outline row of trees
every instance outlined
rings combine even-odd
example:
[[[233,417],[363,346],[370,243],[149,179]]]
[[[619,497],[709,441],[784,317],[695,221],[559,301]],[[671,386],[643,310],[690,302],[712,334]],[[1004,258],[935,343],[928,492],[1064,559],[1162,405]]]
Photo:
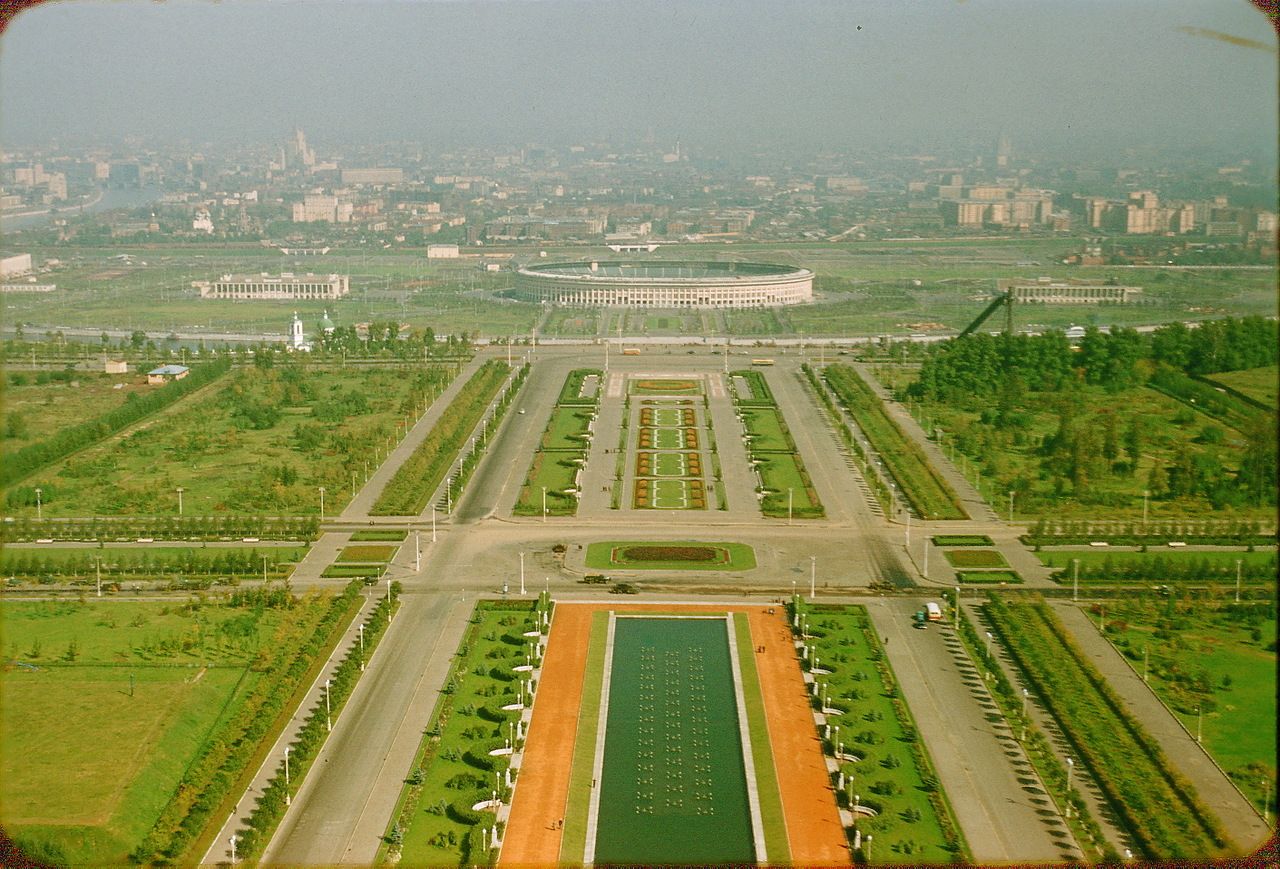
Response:
[[[235,792],[244,787],[242,776],[262,740],[275,729],[289,702],[310,671],[313,663],[360,605],[362,582],[351,582],[341,595],[314,604],[287,621],[287,635],[274,637],[270,646],[272,654],[263,674],[232,716],[204,741],[149,832],[129,856],[137,864],[198,862],[200,855],[188,853],[209,824],[220,823]]]
[[[1193,330],[1180,322],[1165,325],[1145,336],[1130,328],[1113,328],[1108,334],[1089,326],[1076,350],[1062,332],[1050,331],[1040,335],[977,334],[936,345],[929,350],[917,382],[908,388],[908,395],[915,399],[948,403],[971,403],[974,398],[990,399],[1004,393],[1059,390],[1071,379],[1117,391],[1145,382],[1158,362],[1191,375],[1276,365],[1280,354],[1280,323],[1260,317],[1206,321]]]
[[[27,542],[42,539],[62,541],[127,541],[142,537],[149,537],[159,540],[232,540],[252,536],[264,540],[314,540],[319,534],[319,522],[316,516],[302,517],[249,515],[206,515],[202,516],[165,516],[91,517],[71,520],[18,517],[0,524],[0,543]]]

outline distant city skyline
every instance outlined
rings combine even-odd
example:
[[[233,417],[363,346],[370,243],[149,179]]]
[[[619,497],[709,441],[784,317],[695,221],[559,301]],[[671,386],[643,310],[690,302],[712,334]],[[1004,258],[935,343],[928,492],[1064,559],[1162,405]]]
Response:
[[[1246,2],[1138,2],[1115,5],[1085,0],[1055,6],[1007,2],[910,4],[805,2],[679,4],[502,0],[495,2],[238,3],[234,4],[61,2],[20,13],[0,39],[0,148],[57,140],[86,142],[134,136],[145,142],[280,140],[299,125],[318,143],[415,140],[430,148],[506,143],[640,140],[650,129],[660,142],[680,139],[691,152],[741,154],[760,148],[794,148],[799,152],[916,146],[1009,136],[1015,147],[1060,149],[1163,148],[1252,154],[1274,163],[1277,121],[1276,38],[1268,18]]]

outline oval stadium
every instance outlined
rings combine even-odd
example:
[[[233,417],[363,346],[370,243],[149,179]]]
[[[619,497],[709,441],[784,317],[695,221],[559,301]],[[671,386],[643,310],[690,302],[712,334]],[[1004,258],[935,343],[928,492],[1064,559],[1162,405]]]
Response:
[[[518,294],[533,301],[572,306],[600,307],[613,306],[648,308],[754,308],[806,303],[812,300],[813,271],[799,267],[773,264],[741,262],[584,262],[528,265],[517,272],[516,287]]]

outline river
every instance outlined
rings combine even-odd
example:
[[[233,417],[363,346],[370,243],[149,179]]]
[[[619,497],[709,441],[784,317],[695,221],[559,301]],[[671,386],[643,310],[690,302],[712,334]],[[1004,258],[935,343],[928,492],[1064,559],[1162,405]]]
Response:
[[[7,233],[19,230],[43,227],[57,217],[71,217],[114,209],[135,207],[159,201],[164,192],[159,186],[146,186],[138,188],[105,188],[99,192],[99,198],[84,206],[58,206],[56,212],[45,211],[38,213],[12,217],[0,216],[0,231]]]

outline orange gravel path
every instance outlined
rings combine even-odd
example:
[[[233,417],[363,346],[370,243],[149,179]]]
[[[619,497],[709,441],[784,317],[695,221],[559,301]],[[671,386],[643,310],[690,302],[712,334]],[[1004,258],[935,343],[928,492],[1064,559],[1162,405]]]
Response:
[[[771,616],[764,606],[557,603],[517,787],[499,861],[502,866],[555,865],[559,859],[561,831],[552,827],[565,812],[592,615],[595,611],[634,612],[748,612],[753,642],[767,649],[756,657],[793,864],[828,865],[847,863],[850,858],[800,670],[782,606]]]
[[[845,831],[841,823],[820,740],[813,722],[812,710],[784,611],[780,606],[776,615],[769,615],[765,610],[748,610],[752,637],[756,647],[764,646],[767,653],[755,655],[757,664],[787,830],[791,862],[798,865],[832,865],[849,863],[850,857]]]
[[[499,861],[501,865],[555,865],[559,858],[561,831],[554,828],[554,821],[564,817],[585,671],[586,655],[594,607],[556,604],[524,752]]]

